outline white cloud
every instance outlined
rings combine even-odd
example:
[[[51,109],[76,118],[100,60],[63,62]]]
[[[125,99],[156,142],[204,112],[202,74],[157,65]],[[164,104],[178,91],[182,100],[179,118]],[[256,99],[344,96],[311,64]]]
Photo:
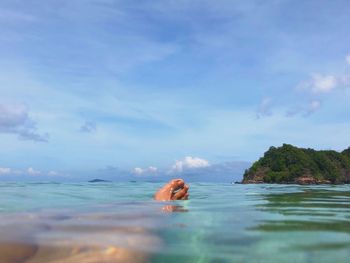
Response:
[[[138,174],[136,175],[140,175],[145,171],[141,168],[137,167],[133,169],[133,173]]]
[[[35,169],[31,167],[25,170],[18,170],[10,168],[4,167],[0,167],[0,175],[21,175],[40,176],[58,176],[62,174],[56,171],[43,172]]]
[[[30,166],[27,170],[27,174],[28,174],[32,176],[37,176],[42,174],[40,171],[36,170],[31,167]]]
[[[308,83],[309,87],[313,93],[325,93],[329,92],[333,90],[337,87],[338,83],[337,77],[332,75],[325,75],[317,74],[313,74],[311,78],[311,81]]]
[[[133,173],[137,175],[148,174],[153,174],[158,172],[158,168],[153,166],[149,166],[149,167],[144,169],[142,168],[137,167],[133,169]]]
[[[350,74],[345,74],[336,76],[334,75],[329,75],[313,74],[310,80],[306,81],[303,82],[298,85],[296,89],[299,90],[306,90],[311,92],[315,94],[328,93],[329,93],[339,88],[345,88],[349,86],[350,84]]]
[[[12,172],[11,168],[0,167],[0,175],[8,175],[12,173]]]
[[[348,54],[345,59],[346,59],[346,61],[350,66],[350,54]]]
[[[314,100],[310,102],[306,110],[304,115],[308,116],[309,115],[315,112],[321,108],[321,102],[317,100]]]
[[[0,167],[0,175],[21,175],[22,173],[22,171],[13,169],[11,168],[4,167]]]
[[[210,166],[209,162],[207,160],[196,157],[187,156],[182,160],[177,160],[173,166],[172,167],[171,171],[180,172],[181,172],[187,169],[191,169],[202,168]]]
[[[305,117],[306,117],[314,113],[320,109],[322,105],[320,100],[313,100],[308,103],[300,106],[293,109],[288,110],[286,114],[287,117],[291,117],[295,116],[299,114]]]
[[[338,86],[339,82],[336,76],[331,75],[313,74],[312,74],[310,80],[305,81],[301,83],[297,86],[297,89],[302,90],[306,90],[311,91],[311,92],[316,94],[323,93],[327,93],[333,90]]]
[[[57,176],[60,174],[58,172],[54,171],[50,171],[46,174],[49,176]]]
[[[322,74],[316,73],[311,75],[310,79],[301,83],[297,86],[297,89],[302,90],[306,90],[310,91],[315,94],[328,93],[338,88],[345,88],[350,85],[350,75],[348,71],[347,73],[343,74],[335,74],[337,75],[329,74]],[[346,62],[350,65],[350,54],[348,54],[345,58]]]
[[[315,111],[313,110],[318,110],[321,106],[321,102],[316,100],[312,101],[311,100],[309,107],[310,105],[309,109]]]
[[[260,104],[257,110],[257,118],[260,118],[264,116],[270,116],[272,115],[271,106],[272,99],[270,98],[264,98]]]
[[[47,142],[48,138],[48,134],[42,135],[37,133],[37,129],[36,124],[29,116],[27,108],[22,105],[12,105],[0,104],[0,133],[4,133],[17,134],[20,139],[27,140],[31,140],[41,142]]]
[[[148,169],[150,172],[154,172],[153,173],[158,171],[157,167],[150,166]]]

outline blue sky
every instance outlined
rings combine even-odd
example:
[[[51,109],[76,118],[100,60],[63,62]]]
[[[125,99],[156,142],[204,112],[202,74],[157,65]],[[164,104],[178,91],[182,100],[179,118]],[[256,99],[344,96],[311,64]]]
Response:
[[[0,0],[0,177],[29,176],[79,177],[84,174],[117,176],[122,173],[137,176],[151,176],[216,171],[227,173],[244,162],[254,161],[270,147],[288,143],[303,147],[341,150],[350,146],[350,5],[349,1],[295,1],[281,0],[262,1],[154,0],[150,1],[82,0],[68,1]]]

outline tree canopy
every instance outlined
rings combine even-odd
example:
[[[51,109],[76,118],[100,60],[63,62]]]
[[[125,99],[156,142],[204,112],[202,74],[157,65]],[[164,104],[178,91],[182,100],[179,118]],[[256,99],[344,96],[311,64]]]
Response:
[[[317,151],[313,149],[309,149],[299,148],[288,144],[284,144],[280,147],[271,147],[264,155],[264,156],[254,163],[250,169],[246,170],[244,176],[243,183],[252,183],[256,182],[271,183],[290,183],[297,182],[302,177],[312,178],[314,182],[325,183],[350,183],[350,147],[342,152],[341,153],[331,150],[325,150]]]

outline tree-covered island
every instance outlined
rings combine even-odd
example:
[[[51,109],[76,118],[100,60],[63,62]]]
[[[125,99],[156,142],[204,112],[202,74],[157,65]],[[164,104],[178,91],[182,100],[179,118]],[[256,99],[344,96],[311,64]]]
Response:
[[[245,171],[244,177],[242,183],[265,183],[298,184],[345,184],[350,183],[350,147],[342,152],[332,151],[334,150],[324,150],[318,151],[310,149],[299,148],[288,144],[284,144],[280,147],[271,147],[264,155],[264,156],[254,163],[249,169]]]

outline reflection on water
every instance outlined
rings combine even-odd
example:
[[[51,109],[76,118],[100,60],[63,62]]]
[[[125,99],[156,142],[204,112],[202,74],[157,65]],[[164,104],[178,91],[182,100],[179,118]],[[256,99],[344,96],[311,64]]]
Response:
[[[262,196],[268,203],[257,205],[260,210],[271,213],[278,213],[285,216],[283,219],[275,220],[266,220],[261,224],[253,228],[254,230],[271,231],[325,231],[345,233],[350,233],[350,226],[349,222],[350,214],[350,192],[325,189],[300,188],[301,192],[270,194],[266,194]]]
[[[94,211],[79,210],[54,210],[31,213],[2,214],[0,228],[0,263],[11,262],[84,262],[146,262],[152,252],[159,249],[162,245],[161,240],[149,231],[156,223],[161,213],[160,207],[146,202],[136,203],[121,203],[114,205],[94,207]],[[134,211],[128,211],[131,207]]]
[[[174,255],[181,256],[181,262],[318,262],[347,262],[350,257],[350,197],[349,186],[307,186],[285,185],[235,185],[230,187],[223,185],[211,185],[203,188],[191,187],[196,192],[191,194],[192,198],[189,208],[189,213],[185,215],[178,215],[176,219],[188,222],[185,230],[178,229],[173,231],[169,230],[162,238],[167,243],[166,251],[158,254],[155,258],[157,262],[176,262]],[[194,199],[203,192],[207,193],[207,198]]]
[[[256,205],[257,209],[270,215],[269,218],[259,221],[259,223],[249,228],[249,230],[259,232],[268,237],[273,238],[281,237],[280,245],[277,245],[281,253],[289,254],[292,256],[300,255],[299,260],[303,262],[347,262],[350,255],[350,194],[348,186],[332,186],[324,187],[320,186],[308,187],[298,186],[296,192],[288,192],[288,186],[285,186],[285,192],[263,194],[262,197],[268,202]]]
[[[150,183],[109,183],[97,185],[85,184],[0,184],[0,262],[63,262],[243,262],[347,262],[350,257],[350,186],[251,185],[205,184],[191,184],[191,200],[171,203],[154,202],[151,195],[161,185]]]

